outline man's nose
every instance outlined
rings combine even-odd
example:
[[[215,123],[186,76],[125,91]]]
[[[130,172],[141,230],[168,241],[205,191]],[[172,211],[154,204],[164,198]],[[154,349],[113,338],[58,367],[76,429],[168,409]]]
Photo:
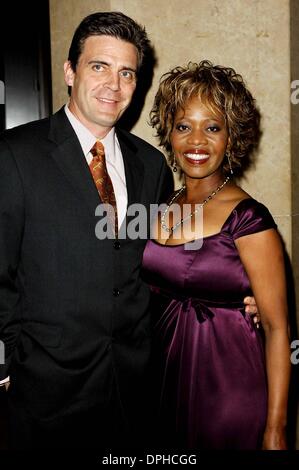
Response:
[[[111,71],[107,79],[105,86],[113,90],[114,91],[118,91],[120,88],[120,77],[118,72]]]

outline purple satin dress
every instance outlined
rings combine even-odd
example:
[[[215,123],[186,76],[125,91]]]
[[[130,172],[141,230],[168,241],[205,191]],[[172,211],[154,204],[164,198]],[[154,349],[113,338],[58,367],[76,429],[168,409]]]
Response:
[[[195,251],[187,250],[188,245],[164,246],[150,239],[146,246],[143,259],[143,277],[151,286],[153,294],[153,314],[156,318],[154,330],[154,346],[156,366],[160,370],[159,383],[159,422],[157,427],[161,432],[163,445],[196,449],[257,449],[261,446],[267,411],[267,387],[262,332],[256,328],[250,316],[244,312],[243,297],[252,294],[248,278],[234,243],[236,238],[277,227],[266,207],[253,199],[247,199],[240,202],[228,217],[219,233],[204,238],[202,247]]]

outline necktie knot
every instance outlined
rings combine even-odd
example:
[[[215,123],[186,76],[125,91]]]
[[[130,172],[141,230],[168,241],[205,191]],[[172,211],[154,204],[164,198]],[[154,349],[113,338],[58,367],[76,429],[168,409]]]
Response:
[[[105,152],[103,144],[102,144],[98,139],[93,146],[90,151],[93,157],[96,158],[96,157],[101,158],[105,155]]]

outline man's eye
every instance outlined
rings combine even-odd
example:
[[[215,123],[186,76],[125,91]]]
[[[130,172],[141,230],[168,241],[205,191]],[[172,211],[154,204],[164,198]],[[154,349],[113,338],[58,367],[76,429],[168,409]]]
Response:
[[[92,66],[92,70],[93,70],[97,72],[102,71],[104,68],[102,64],[95,64]]]
[[[217,126],[209,126],[208,129],[208,131],[213,132],[217,132],[221,129]]]
[[[124,70],[120,72],[121,77],[122,77],[128,80],[134,80],[135,78],[135,73],[131,71],[125,70]]]

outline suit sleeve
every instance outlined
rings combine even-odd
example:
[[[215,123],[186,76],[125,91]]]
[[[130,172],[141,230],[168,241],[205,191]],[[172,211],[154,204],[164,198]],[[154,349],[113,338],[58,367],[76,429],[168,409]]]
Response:
[[[0,142],[0,342],[2,353],[0,359],[0,381],[8,376],[11,357],[14,351],[16,342],[20,327],[19,311],[20,305],[20,294],[17,275],[20,264],[20,255],[23,231],[24,227],[24,198],[23,189],[20,176],[14,159],[11,151],[6,141],[1,139]]]
[[[158,183],[157,196],[157,202],[158,204],[165,203],[173,192],[174,190],[174,182],[172,173],[169,167],[166,163],[165,158],[163,158],[163,161],[159,179]]]

